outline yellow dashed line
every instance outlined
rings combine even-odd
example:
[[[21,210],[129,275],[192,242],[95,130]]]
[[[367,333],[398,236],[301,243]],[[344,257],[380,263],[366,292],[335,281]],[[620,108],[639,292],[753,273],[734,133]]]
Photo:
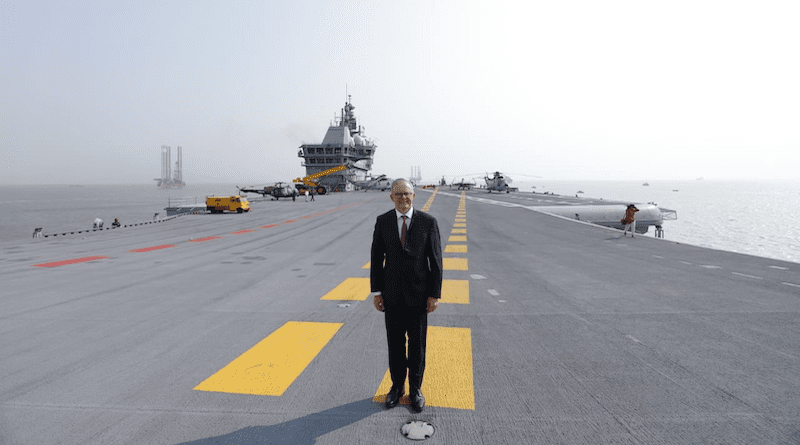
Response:
[[[444,279],[442,283],[442,293],[440,303],[455,304],[470,304],[469,296],[470,298],[469,289],[469,280]]]
[[[467,245],[466,245],[447,244],[444,251],[446,253],[467,253]]]
[[[468,258],[443,258],[443,270],[457,270],[468,271]]]
[[[428,326],[425,376],[421,390],[426,399],[426,405],[450,408],[471,410],[475,409],[471,332],[470,328]],[[391,378],[388,369],[372,401],[382,403],[391,386]],[[408,404],[408,381],[406,381],[404,394],[400,401],[401,404]]]
[[[438,191],[438,188],[436,188],[423,207],[422,211],[428,212],[430,208]]]
[[[467,242],[467,237],[462,235],[451,235],[448,240],[448,242]]]
[[[465,234],[467,233],[466,229],[460,228],[455,228],[451,230],[451,233],[456,234]]]
[[[320,300],[352,300],[363,301],[367,299],[370,293],[370,278],[349,277],[332,290],[323,296]]]
[[[281,396],[344,324],[341,323],[330,323],[289,321],[267,337],[194,388],[196,390],[216,392]]]

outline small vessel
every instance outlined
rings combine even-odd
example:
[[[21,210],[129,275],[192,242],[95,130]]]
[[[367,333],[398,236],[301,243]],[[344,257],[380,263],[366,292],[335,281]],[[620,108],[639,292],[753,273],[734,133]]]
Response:
[[[645,182],[641,185],[644,186],[649,186],[649,183],[647,182]]]

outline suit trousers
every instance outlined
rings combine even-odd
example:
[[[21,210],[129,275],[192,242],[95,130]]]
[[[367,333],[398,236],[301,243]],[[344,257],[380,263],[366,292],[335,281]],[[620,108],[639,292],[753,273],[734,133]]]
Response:
[[[390,373],[393,387],[403,388],[408,370],[409,386],[411,390],[421,388],[425,367],[426,342],[427,338],[427,315],[426,308],[415,308],[399,307],[386,310],[384,314],[387,334]],[[408,338],[408,354],[406,354],[406,334]]]

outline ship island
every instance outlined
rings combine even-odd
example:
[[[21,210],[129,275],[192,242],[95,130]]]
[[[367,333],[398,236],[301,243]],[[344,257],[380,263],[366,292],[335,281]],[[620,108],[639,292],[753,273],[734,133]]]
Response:
[[[363,127],[359,125],[354,112],[355,107],[351,101],[350,94],[338,117],[329,127],[321,143],[317,144],[302,144],[297,156],[304,159],[300,165],[306,168],[306,175],[310,176],[338,166],[346,167],[338,172],[327,174],[319,178],[318,182],[330,191],[337,192],[353,191],[356,187],[354,181],[364,181],[372,167],[373,158],[377,147],[374,140],[366,137]]]

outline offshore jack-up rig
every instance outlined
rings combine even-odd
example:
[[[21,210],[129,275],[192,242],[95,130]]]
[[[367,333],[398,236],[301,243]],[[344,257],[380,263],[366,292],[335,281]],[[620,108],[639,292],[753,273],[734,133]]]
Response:
[[[174,168],[174,173],[171,167],[171,147],[162,145],[161,148],[161,177],[153,179],[157,182],[157,187],[164,188],[179,188],[185,186],[185,184],[182,178],[182,147],[178,146],[177,149],[177,159]]]
[[[346,103],[341,111],[341,115],[328,129],[321,144],[302,144],[297,156],[304,159],[300,164],[306,168],[306,175],[311,176],[337,166],[345,166],[345,168],[319,178],[318,182],[330,191],[342,192],[355,190],[354,181],[364,181],[371,168],[376,146],[374,141],[365,137],[363,128],[359,126],[353,111],[355,107],[351,103],[349,94]]]

